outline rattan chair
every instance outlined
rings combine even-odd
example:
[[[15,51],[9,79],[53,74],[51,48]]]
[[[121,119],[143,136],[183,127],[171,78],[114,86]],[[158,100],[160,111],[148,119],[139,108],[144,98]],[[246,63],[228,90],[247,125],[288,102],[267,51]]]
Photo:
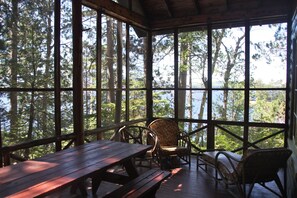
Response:
[[[158,161],[157,156],[157,149],[158,139],[155,133],[150,130],[149,128],[140,126],[134,126],[130,125],[132,126],[124,126],[121,128],[119,130],[121,141],[134,144],[141,144],[152,145],[153,147],[151,150],[147,151],[144,155],[138,156],[135,159],[135,165],[144,167],[148,167],[151,168],[152,166],[152,162],[156,161],[157,162]]]
[[[242,197],[250,197],[252,191],[255,184],[257,183],[273,193],[280,197],[286,197],[286,192],[282,184],[278,175],[279,170],[286,167],[286,163],[292,152],[291,150],[284,148],[273,148],[269,149],[261,149],[247,150],[241,158],[235,157],[228,152],[222,151],[218,151],[215,157],[215,167],[217,171],[216,177],[218,179],[218,173],[227,186],[234,184],[236,185]],[[276,191],[268,187],[265,183],[274,180],[280,192],[276,192]],[[246,192],[246,188],[247,184],[250,184],[249,190],[250,191]]]
[[[158,155],[159,162],[162,169],[173,167],[177,166],[172,164],[172,159],[177,156],[181,164],[191,164],[191,146],[189,137],[185,133],[180,130],[176,122],[172,120],[168,119],[157,119],[153,121],[147,126],[154,132],[157,134],[159,144]]]

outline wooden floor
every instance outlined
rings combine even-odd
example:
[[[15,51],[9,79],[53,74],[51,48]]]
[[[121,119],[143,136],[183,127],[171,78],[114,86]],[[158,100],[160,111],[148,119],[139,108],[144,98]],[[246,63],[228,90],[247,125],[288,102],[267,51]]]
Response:
[[[156,197],[159,198],[189,198],[193,197],[210,198],[220,198],[239,197],[238,192],[235,186],[229,186],[228,191],[221,182],[217,186],[214,180],[207,174],[203,171],[199,169],[197,172],[196,167],[196,158],[193,157],[191,167],[187,166],[183,166],[180,168],[176,168],[169,170],[172,172],[172,176],[163,183],[160,188],[157,192]],[[120,186],[106,182],[102,182],[99,188],[96,196],[92,196],[91,189],[89,186],[88,191],[88,197],[97,197],[99,198]],[[264,188],[257,184],[254,188],[252,192],[251,198],[273,198],[278,197]],[[47,196],[51,198],[70,197],[77,198],[82,197],[78,190],[77,194],[71,195],[69,189],[66,189],[61,192],[55,193],[53,196]],[[273,181],[267,184],[278,192],[277,188]],[[143,168],[139,171],[146,171]]]

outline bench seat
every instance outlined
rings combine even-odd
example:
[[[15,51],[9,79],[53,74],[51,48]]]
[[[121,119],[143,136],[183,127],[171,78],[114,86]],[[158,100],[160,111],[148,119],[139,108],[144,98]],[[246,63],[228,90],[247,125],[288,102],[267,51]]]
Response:
[[[205,151],[207,152],[202,152],[204,153],[200,156],[200,160],[202,160],[208,164],[214,167],[215,165],[215,159],[216,155],[221,151]],[[240,160],[242,156],[238,154],[228,151],[223,151],[226,153],[239,161]],[[219,155],[217,160],[222,163],[225,164],[229,164],[227,163],[228,159],[227,157],[223,155]],[[237,162],[233,160],[231,161],[237,165],[238,162]]]
[[[216,156],[218,153],[223,151],[224,150],[207,150],[209,151],[204,151],[199,153],[197,156],[197,170],[199,168],[206,172],[208,175],[216,179],[220,180],[214,172],[210,170],[208,170],[208,167],[210,167],[214,170],[216,170],[215,165],[215,160]],[[233,164],[237,165],[242,156],[232,152],[228,151],[224,151],[226,153],[231,156],[235,159],[237,159],[236,161],[231,159]],[[217,160],[221,163],[226,164],[227,168],[229,169],[233,168],[230,165],[230,163],[227,163],[228,160],[226,156],[222,155],[220,155]]]
[[[117,189],[104,196],[104,198],[122,198],[127,197],[131,198],[142,197],[153,197],[163,181],[171,175],[171,173],[170,172],[154,168],[140,175],[136,178]]]

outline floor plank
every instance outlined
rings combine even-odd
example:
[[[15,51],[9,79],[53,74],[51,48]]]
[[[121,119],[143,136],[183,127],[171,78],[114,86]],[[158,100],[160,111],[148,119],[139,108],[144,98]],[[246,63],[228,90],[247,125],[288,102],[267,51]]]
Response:
[[[160,188],[157,192],[156,197],[159,198],[190,198],[194,197],[213,198],[226,198],[239,197],[238,192],[235,186],[229,186],[228,191],[222,183],[216,184],[215,180],[210,177],[205,172],[200,170],[196,171],[196,159],[197,158],[193,157],[191,167],[185,166],[178,168],[170,169],[172,176],[163,182]],[[278,197],[259,185],[255,185],[255,186],[252,192],[251,198],[273,198]],[[102,182],[95,197],[99,198],[107,193],[119,187],[120,186],[110,183],[106,182]],[[47,197],[53,198],[68,197],[78,198],[82,197],[79,192],[71,196],[69,188],[64,190]],[[91,187],[90,180],[87,181],[88,191],[88,197],[93,197],[91,191]],[[271,181],[268,186],[271,186],[275,189],[277,189],[276,185]],[[145,168],[139,168],[140,172],[148,170]]]

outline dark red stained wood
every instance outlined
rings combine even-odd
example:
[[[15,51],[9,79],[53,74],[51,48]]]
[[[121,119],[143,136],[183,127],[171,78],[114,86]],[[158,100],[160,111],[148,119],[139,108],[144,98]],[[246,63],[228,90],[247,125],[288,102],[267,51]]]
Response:
[[[73,40],[73,99],[74,97],[73,104],[73,123],[74,133],[76,137],[74,142],[76,146],[84,144],[84,130],[83,119],[84,115],[83,110],[83,77],[82,72],[83,74],[82,57],[82,20],[82,0],[72,1],[72,10],[73,8],[72,14],[73,34],[72,32]]]
[[[127,197],[131,198],[135,197],[135,198],[145,194],[151,191],[152,190],[156,191],[159,187],[161,183],[165,179],[170,176],[170,173],[168,172],[162,171],[158,171],[153,174],[149,176],[140,182],[138,182],[133,190],[129,193],[128,193]]]
[[[134,197],[138,197],[145,194],[158,189],[161,182],[170,176],[171,174],[170,172],[158,169],[152,169],[148,171],[139,176],[130,182],[121,187],[109,194],[104,197],[108,198],[127,197],[131,198]]]
[[[51,192],[68,186],[94,174],[104,173],[109,168],[117,164],[126,163],[133,157],[138,155],[150,149],[150,146],[139,145],[108,141],[100,141],[91,143],[45,156],[36,160],[29,161],[13,166],[6,167],[1,170],[0,179],[2,177],[0,189],[0,197],[4,197],[9,195],[13,195],[13,197],[30,197],[42,195],[46,195]],[[38,169],[27,168],[33,164]],[[129,167],[132,169],[131,173],[135,174],[133,167]],[[9,177],[10,173],[12,173],[12,177]]]
[[[83,153],[95,148],[100,149],[99,145],[94,143],[95,144],[86,144],[86,145],[68,149],[60,152],[50,154],[40,158],[36,160],[31,160],[20,163],[0,169],[0,179],[1,183],[5,183],[10,182],[17,178],[20,178],[26,176],[31,173],[31,174],[35,173],[40,172],[40,170],[31,168],[30,167],[34,165],[37,169],[42,163],[44,167],[47,162],[47,166],[54,166],[54,163],[58,161],[61,163],[65,163],[70,161],[70,160],[74,158],[70,156],[82,155]],[[101,147],[107,146],[108,142],[103,143],[102,141]],[[0,187],[0,191],[1,193],[2,186]],[[30,171],[32,172],[27,172]]]

